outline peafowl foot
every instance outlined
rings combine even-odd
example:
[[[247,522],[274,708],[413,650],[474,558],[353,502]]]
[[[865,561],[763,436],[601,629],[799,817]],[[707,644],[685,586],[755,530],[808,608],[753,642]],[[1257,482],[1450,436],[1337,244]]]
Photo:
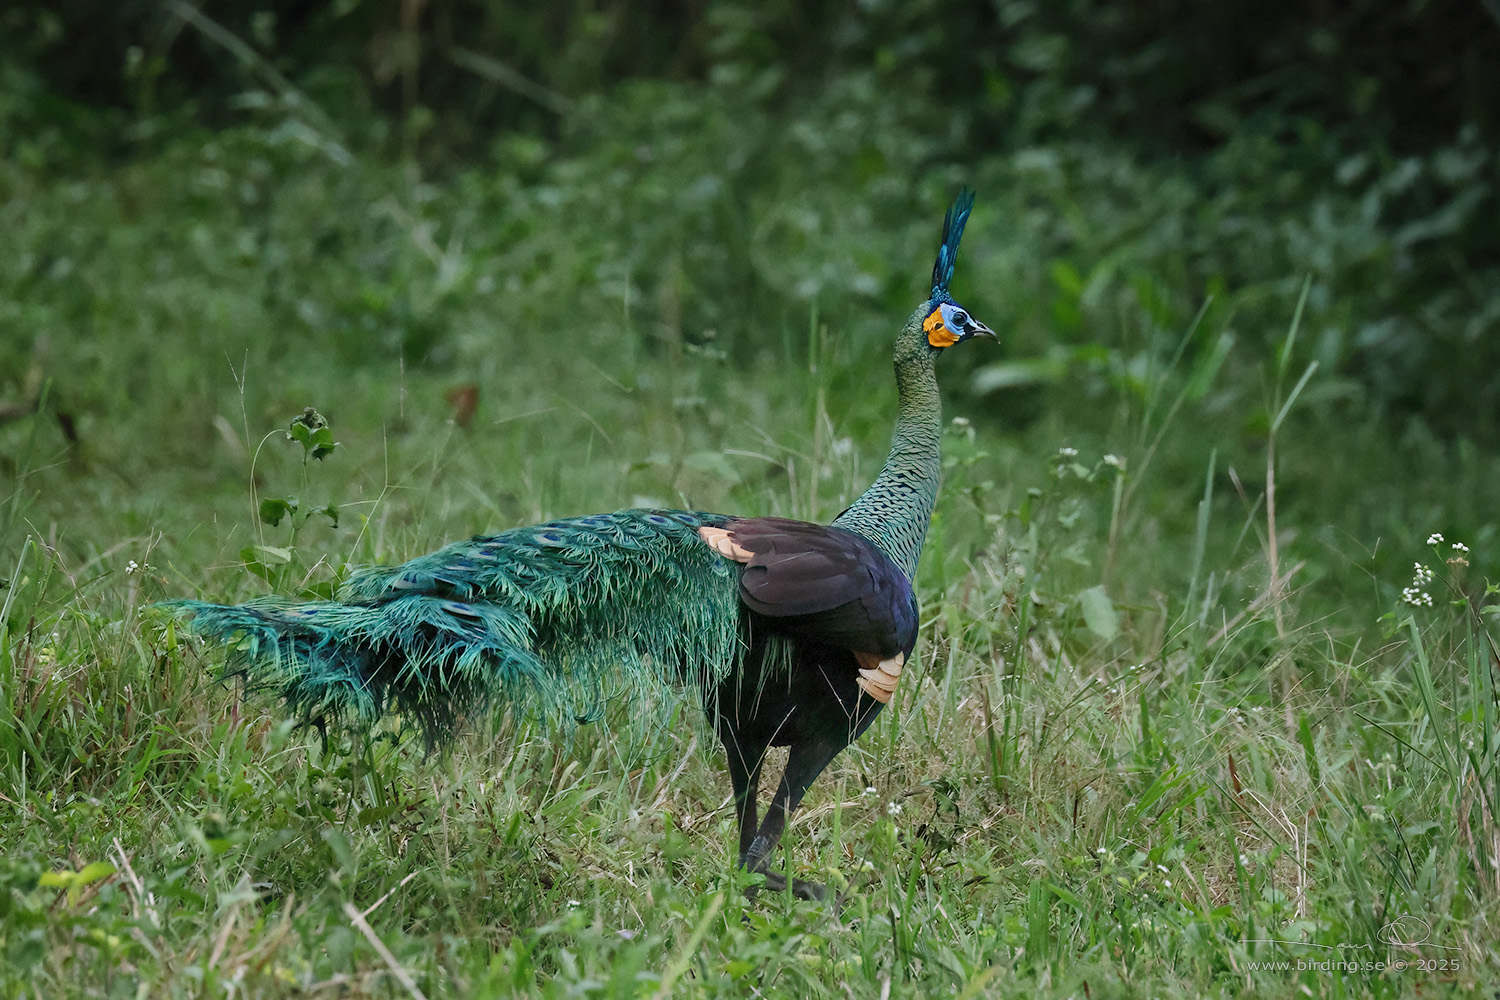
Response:
[[[791,878],[791,889],[794,896],[800,899],[812,901],[823,901],[827,895],[826,885]],[[763,869],[757,872],[765,877],[764,888],[771,892],[783,892],[787,889],[788,880],[786,876],[778,872]],[[753,885],[747,889],[747,896],[753,899],[761,887]]]

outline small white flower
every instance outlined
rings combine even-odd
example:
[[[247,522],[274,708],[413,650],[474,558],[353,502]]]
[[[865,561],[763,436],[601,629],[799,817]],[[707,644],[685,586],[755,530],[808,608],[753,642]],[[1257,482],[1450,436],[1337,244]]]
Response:
[[[1072,458],[1077,457],[1078,453],[1077,449],[1072,447],[1065,446],[1060,448],[1059,449],[1058,454],[1065,458]]]
[[[952,424],[956,427],[965,428],[970,425],[970,421],[968,418],[961,416],[956,416],[952,418]]]
[[[1096,849],[1096,854],[1102,856],[1106,854],[1108,850],[1102,846]]]
[[[581,904],[579,900],[575,899],[569,899],[566,904],[570,907],[577,907]]]
[[[1430,545],[1434,545],[1442,543],[1444,539],[1442,534],[1438,532],[1433,532],[1427,539],[1426,544]]]
[[[125,571],[127,575],[135,574],[139,569],[138,563],[133,559],[128,562]]]
[[[1429,592],[1421,590],[1417,584],[1403,589],[1402,594],[1402,602],[1414,607],[1429,607],[1433,606],[1432,598]]]
[[[1111,453],[1103,456],[1103,463],[1121,470],[1124,470],[1126,466],[1126,460],[1122,457]]]
[[[1249,860],[1247,856],[1243,853],[1239,855],[1239,862],[1241,866],[1248,866]]]
[[[1160,872],[1164,874],[1168,874],[1169,870],[1164,866],[1160,864],[1157,864],[1156,867]]]
[[[903,807],[900,802],[892,801],[888,803],[887,810],[888,815],[894,817],[900,815]]]
[[[866,797],[871,797],[877,794],[877,788],[872,785],[870,786],[866,786],[862,794]]]
[[[1452,550],[1460,554],[1464,554],[1469,552],[1468,546],[1461,542],[1453,542],[1451,545]]]
[[[1171,880],[1164,880],[1163,884],[1165,888],[1171,889],[1172,885]]]

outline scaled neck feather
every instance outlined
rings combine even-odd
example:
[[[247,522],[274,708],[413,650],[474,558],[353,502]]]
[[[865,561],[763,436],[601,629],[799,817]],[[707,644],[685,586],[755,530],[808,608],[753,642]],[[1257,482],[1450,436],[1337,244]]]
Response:
[[[941,407],[934,365],[936,352],[927,347],[919,326],[926,309],[917,309],[897,340],[895,370],[898,395],[898,414],[892,445],[883,469],[872,485],[832,523],[870,539],[913,579],[936,498],[941,469]]]

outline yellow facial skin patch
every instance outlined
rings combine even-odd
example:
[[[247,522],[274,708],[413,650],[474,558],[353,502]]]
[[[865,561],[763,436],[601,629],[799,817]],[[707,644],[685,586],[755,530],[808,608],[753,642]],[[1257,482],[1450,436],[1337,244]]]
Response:
[[[926,333],[929,344],[936,348],[945,348],[957,343],[960,338],[949,329],[945,323],[941,309],[934,309],[923,322],[923,328]]]

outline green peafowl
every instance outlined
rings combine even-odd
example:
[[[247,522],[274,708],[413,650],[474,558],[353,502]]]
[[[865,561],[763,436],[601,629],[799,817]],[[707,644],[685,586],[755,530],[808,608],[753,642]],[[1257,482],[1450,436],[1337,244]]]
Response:
[[[645,685],[696,688],[725,748],[739,828],[739,864],[782,889],[786,878],[768,868],[789,817],[821,771],[867,728],[892,696],[917,639],[918,611],[912,583],[939,483],[941,415],[934,361],[947,347],[977,336],[996,336],[950,297],[948,287],[974,195],[964,190],[946,214],[929,297],[912,313],[895,341],[894,361],[899,407],[892,448],[877,480],[829,526],[778,518],[642,509],[560,520],[458,542],[399,566],[367,568],[350,577],[334,601],[297,602],[269,596],[233,606],[185,600],[168,603],[194,632],[224,645],[229,671],[277,692],[291,710],[308,720],[343,719],[367,724],[392,711],[420,729],[431,745],[450,737],[459,721],[502,700],[520,711],[587,720],[609,699]],[[786,768],[763,820],[757,815],[761,766],[770,746],[789,747]],[[804,898],[822,898],[823,886],[793,879],[792,890]]]

